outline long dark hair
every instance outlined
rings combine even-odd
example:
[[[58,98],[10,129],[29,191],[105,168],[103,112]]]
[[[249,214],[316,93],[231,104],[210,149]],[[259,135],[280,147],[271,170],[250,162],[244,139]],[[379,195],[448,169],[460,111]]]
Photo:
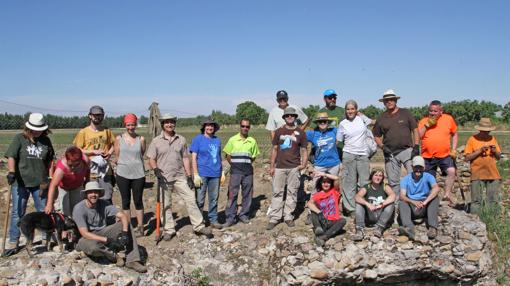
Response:
[[[323,176],[317,180],[315,187],[317,191],[322,191],[322,183],[325,181],[329,181],[330,183],[330,188],[331,190],[334,186],[334,180],[330,178]]]

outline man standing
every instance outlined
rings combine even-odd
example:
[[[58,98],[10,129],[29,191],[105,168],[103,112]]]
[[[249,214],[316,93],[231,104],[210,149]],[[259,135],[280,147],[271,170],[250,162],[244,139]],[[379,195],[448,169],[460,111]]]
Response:
[[[256,141],[253,137],[249,136],[250,122],[247,118],[240,121],[240,132],[229,139],[223,150],[226,154],[226,158],[231,166],[230,173],[231,174],[228,189],[228,200],[225,212],[227,217],[226,222],[227,227],[235,224],[237,212],[237,199],[240,188],[242,188],[242,207],[239,216],[239,220],[244,223],[249,223],[250,211],[253,193],[253,168],[252,163],[259,154],[259,149]]]
[[[399,233],[409,237],[413,241],[415,236],[413,218],[426,218],[428,229],[427,235],[429,239],[434,239],[437,235],[439,201],[437,197],[439,192],[439,188],[434,177],[428,173],[424,173],[425,163],[423,157],[419,156],[415,156],[412,161],[412,165],[413,171],[402,179],[400,186],[400,196],[399,209],[401,221],[403,226],[399,228]]]
[[[457,126],[453,117],[447,114],[443,114],[443,109],[440,101],[434,99],[429,105],[428,111],[429,115],[418,122],[418,130],[421,141],[421,149],[422,156],[425,160],[425,171],[436,177],[436,171],[438,166],[442,173],[446,174],[445,187],[445,194],[443,199],[448,201],[450,205],[454,203],[451,196],[456,174],[455,162],[456,156],[456,151],[458,140]]]
[[[273,195],[270,207],[269,216],[269,222],[266,229],[271,230],[276,226],[282,217],[282,212],[285,223],[290,227],[294,226],[293,215],[296,205],[297,197],[297,193],[300,183],[300,171],[305,168],[307,160],[307,139],[305,133],[301,129],[296,126],[297,112],[293,107],[287,107],[284,111],[282,118],[285,120],[285,125],[276,130],[272,142],[272,148],[269,173],[273,178]],[[287,191],[285,202],[283,200],[286,185]]]
[[[384,104],[386,111],[381,114],[377,120],[373,129],[374,138],[378,146],[383,150],[385,161],[385,171],[386,169],[389,184],[398,198],[399,190],[399,184],[402,164],[408,173],[412,171],[411,161],[412,157],[419,155],[419,139],[416,121],[410,112],[406,109],[397,107],[397,101],[400,97],[396,96],[393,89],[389,89],[384,93],[383,98],[378,101],[385,103]]]
[[[88,116],[90,121],[90,125],[80,130],[74,139],[73,144],[77,147],[81,149],[83,153],[89,157],[91,170],[90,179],[98,181],[100,185],[104,190],[104,195],[101,199],[107,200],[111,202],[112,198],[114,179],[113,171],[108,162],[114,150],[115,137],[113,133],[109,128],[102,126],[105,114],[104,109],[100,106],[95,105],[90,108]]]
[[[126,261],[125,266],[141,273],[147,272],[147,268],[140,263],[140,252],[136,241],[136,237],[130,224],[130,218],[123,212],[118,211],[117,208],[107,201],[99,198],[103,195],[104,189],[100,187],[98,182],[93,181],[87,183],[85,189],[81,191],[82,195],[84,199],[73,208],[73,218],[77,225],[79,231],[82,236],[78,242],[76,247],[78,251],[82,251],[88,255],[94,257],[104,257],[112,262],[116,262],[118,266],[124,266],[124,260],[116,253],[125,249],[126,255]],[[108,224],[112,219],[118,219],[117,223]]]
[[[336,91],[332,89],[328,89],[323,92],[325,106],[317,112],[326,112],[330,121],[329,126],[331,128],[335,127],[337,128],[339,124],[345,116],[345,109],[336,105],[337,95]],[[313,127],[315,128],[317,126],[316,123]]]
[[[169,240],[176,235],[174,222],[171,209],[171,201],[172,191],[176,191],[179,196],[184,200],[194,232],[198,235],[204,235],[209,238],[213,237],[211,230],[204,225],[202,214],[196,203],[195,191],[191,190],[195,187],[191,174],[190,156],[186,140],[183,136],[175,132],[176,123],[177,117],[167,114],[159,118],[162,128],[161,134],[153,139],[146,154],[149,159],[149,165],[153,169],[155,174],[164,193],[164,198],[165,208],[162,215],[167,220],[161,219],[165,222],[163,240]]]
[[[276,93],[276,99],[278,103],[278,106],[272,109],[269,114],[266,126],[267,130],[271,131],[271,139],[273,140],[275,134],[275,130],[282,126],[286,123],[282,116],[284,111],[287,107],[292,107],[295,111],[297,115],[296,124],[304,131],[308,125],[309,120],[306,114],[297,106],[288,104],[288,95],[285,90],[281,90]]]

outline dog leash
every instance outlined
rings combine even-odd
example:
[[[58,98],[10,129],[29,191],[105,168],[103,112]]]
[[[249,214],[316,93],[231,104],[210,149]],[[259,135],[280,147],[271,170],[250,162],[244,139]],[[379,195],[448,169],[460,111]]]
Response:
[[[62,213],[58,212],[52,212],[52,214],[55,214],[59,215],[63,222],[64,220],[65,222],[65,219]],[[50,215],[53,225],[54,230],[56,227],[56,221],[53,215]]]

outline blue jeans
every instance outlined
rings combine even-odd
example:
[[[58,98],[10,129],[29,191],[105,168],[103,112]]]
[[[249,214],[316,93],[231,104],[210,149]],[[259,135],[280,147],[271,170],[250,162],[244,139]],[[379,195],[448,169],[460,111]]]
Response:
[[[215,223],[218,221],[217,206],[219,194],[219,190],[220,178],[218,177],[201,177],[203,183],[200,189],[197,190],[197,203],[200,210],[203,211],[205,200],[206,192],[208,192],[208,217],[210,223]]]
[[[37,211],[43,211],[46,204],[46,198],[40,198],[39,194],[40,192],[39,187],[28,187],[30,188],[16,186],[12,186],[11,191],[12,201],[12,205],[10,222],[9,235],[9,242],[13,244],[17,242],[20,236],[20,232],[17,224],[20,218],[24,216],[26,212],[27,204],[29,198],[31,193],[34,201],[34,205]]]

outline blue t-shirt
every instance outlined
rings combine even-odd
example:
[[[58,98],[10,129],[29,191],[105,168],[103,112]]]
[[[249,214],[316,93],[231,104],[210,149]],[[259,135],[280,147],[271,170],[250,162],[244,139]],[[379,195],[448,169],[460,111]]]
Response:
[[[429,194],[432,187],[436,182],[435,177],[428,173],[424,172],[420,180],[416,181],[412,178],[412,173],[407,175],[401,180],[400,185],[401,189],[405,189],[407,197],[413,200],[422,201],[426,199]]]
[[[340,160],[338,154],[338,150],[336,144],[336,138],[337,128],[329,128],[322,132],[318,129],[312,130],[306,132],[308,142],[311,142],[315,151],[315,158],[314,165],[320,167],[332,167],[340,164]]]
[[[200,176],[205,177],[221,177],[222,166],[221,161],[221,142],[219,138],[215,136],[211,138],[206,137],[202,134],[198,134],[192,141],[190,148],[190,153],[197,153],[197,162],[198,172]]]

